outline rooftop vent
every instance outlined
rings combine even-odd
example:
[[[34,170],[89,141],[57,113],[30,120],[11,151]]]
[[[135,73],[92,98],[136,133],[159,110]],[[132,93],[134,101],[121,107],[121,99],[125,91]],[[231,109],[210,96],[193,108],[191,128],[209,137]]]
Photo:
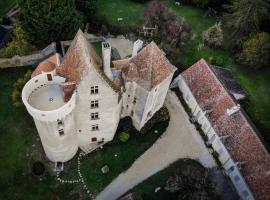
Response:
[[[237,105],[232,107],[232,108],[226,110],[226,111],[229,116],[240,110],[240,106],[238,103]]]

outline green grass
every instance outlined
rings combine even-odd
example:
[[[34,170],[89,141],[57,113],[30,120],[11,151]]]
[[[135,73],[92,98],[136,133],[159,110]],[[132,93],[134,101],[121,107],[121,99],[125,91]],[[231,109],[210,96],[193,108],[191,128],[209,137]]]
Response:
[[[148,5],[146,4],[138,4],[131,0],[115,0],[111,1],[107,0],[98,0],[98,15],[103,16],[105,16],[109,23],[113,25],[119,26],[123,26],[127,25],[131,26],[140,24],[141,17],[143,9]],[[123,20],[118,22],[117,18],[123,18]]]
[[[16,4],[17,0],[1,0],[0,3],[0,17],[2,16],[10,9]]]

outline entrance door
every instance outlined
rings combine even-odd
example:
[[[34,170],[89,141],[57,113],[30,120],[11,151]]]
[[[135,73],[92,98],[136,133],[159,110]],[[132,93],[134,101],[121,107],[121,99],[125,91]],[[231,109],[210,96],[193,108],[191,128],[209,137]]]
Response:
[[[52,75],[51,74],[47,74],[47,77],[48,81],[52,81]]]

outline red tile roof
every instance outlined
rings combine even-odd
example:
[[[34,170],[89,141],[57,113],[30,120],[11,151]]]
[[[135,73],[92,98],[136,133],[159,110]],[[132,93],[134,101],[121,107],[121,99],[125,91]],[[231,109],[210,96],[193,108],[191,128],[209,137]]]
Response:
[[[129,60],[125,59],[122,63],[119,61],[114,64],[127,65],[123,67],[121,66],[125,81],[134,81],[146,90],[150,90],[160,83],[166,78],[170,75],[173,74],[176,69],[167,59],[164,52],[153,42],[152,42],[141,50],[136,56]]]
[[[32,78],[42,73],[43,72],[50,72],[54,70],[59,63],[58,63],[60,60],[60,55],[58,54],[54,54],[54,55],[45,60],[41,62],[33,72],[31,76]]]
[[[64,77],[69,81],[73,81],[77,84],[79,84],[82,79],[87,73],[90,68],[93,68],[100,76],[115,92],[119,92],[119,88],[106,76],[101,68],[102,61],[91,44],[88,42],[83,33],[80,29],[77,33],[70,46],[67,53],[64,58],[63,64],[62,64],[58,67],[56,69],[57,74]]]
[[[253,193],[256,200],[263,200],[270,199],[270,156],[256,132],[246,116],[243,110],[241,110],[231,115],[226,114],[226,110],[238,105],[223,86],[205,60],[202,59],[196,63],[181,74],[192,92],[197,102],[203,110],[213,110],[207,117],[215,131],[220,136],[227,135],[231,136],[224,142],[224,144],[236,162],[245,162],[241,169],[241,173],[245,179]]]

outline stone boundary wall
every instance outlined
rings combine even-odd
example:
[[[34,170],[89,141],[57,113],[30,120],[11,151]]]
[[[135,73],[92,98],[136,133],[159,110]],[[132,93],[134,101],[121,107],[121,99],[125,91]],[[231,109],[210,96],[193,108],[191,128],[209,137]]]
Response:
[[[14,56],[11,58],[0,58],[0,69],[17,67],[34,65],[45,59],[56,52],[56,43],[54,42],[52,43],[42,50],[33,54],[24,56]]]

